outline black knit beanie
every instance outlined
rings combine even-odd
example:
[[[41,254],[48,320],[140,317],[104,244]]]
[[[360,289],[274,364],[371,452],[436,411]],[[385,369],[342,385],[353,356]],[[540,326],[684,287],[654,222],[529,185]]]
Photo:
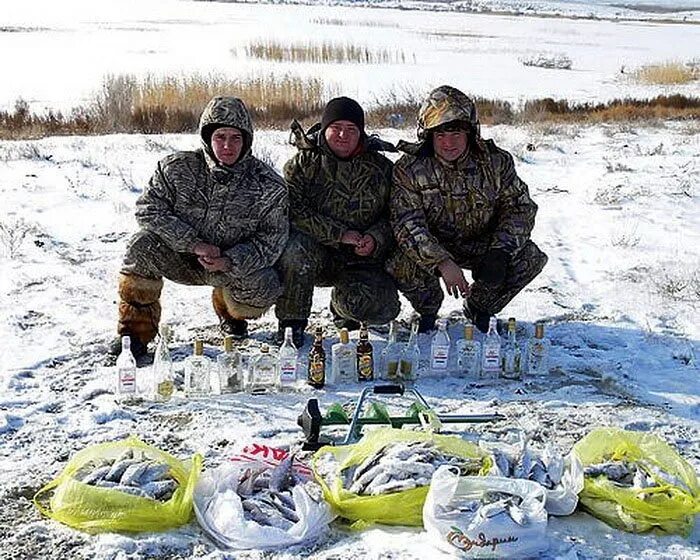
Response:
[[[321,121],[321,127],[322,133],[333,121],[344,120],[350,121],[360,129],[361,136],[365,136],[364,126],[365,126],[364,112],[361,106],[353,99],[346,97],[337,97],[328,102],[324,110]]]

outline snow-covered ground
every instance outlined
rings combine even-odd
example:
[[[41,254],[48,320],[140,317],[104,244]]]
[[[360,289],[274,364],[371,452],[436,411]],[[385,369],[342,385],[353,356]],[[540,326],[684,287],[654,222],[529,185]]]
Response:
[[[20,96],[38,111],[49,108],[66,110],[89,101],[107,74],[164,75],[212,72],[243,79],[250,76],[289,75],[322,79],[327,88],[371,104],[393,92],[401,96],[405,90],[419,92],[447,82],[472,94],[515,102],[544,96],[582,101],[598,101],[627,96],[643,98],[669,92],[699,95],[698,82],[672,87],[642,85],[631,78],[630,72],[641,65],[673,61],[682,63],[699,62],[700,25],[602,21],[479,14],[322,6],[257,5],[169,0],[104,0],[97,2],[82,0],[25,0],[0,13],[0,74],[8,78],[0,81],[0,108],[11,108]],[[244,48],[251,43],[271,40],[283,45],[354,45],[399,61],[391,64],[314,64],[284,63],[248,58]],[[538,57],[569,57],[571,70],[525,66],[522,61]]]
[[[653,431],[667,438],[696,469],[700,468],[699,292],[700,288],[700,217],[697,186],[700,175],[698,124],[690,122],[649,125],[490,127],[483,132],[516,155],[517,167],[540,207],[534,238],[551,258],[543,274],[501,313],[517,317],[528,334],[535,320],[546,319],[552,343],[552,370],[546,379],[527,379],[523,382],[479,382],[452,377],[438,381],[425,375],[418,387],[439,411],[455,413],[500,411],[508,421],[470,429],[466,437],[513,440],[520,429],[532,434],[535,441],[554,440],[567,449],[594,426],[607,425]],[[113,376],[104,364],[106,346],[115,329],[115,278],[128,236],[135,228],[133,204],[159,158],[173,150],[197,145],[194,135],[53,138],[0,144],[0,190],[3,194],[3,224],[31,226],[21,243],[2,245],[2,349],[3,355],[0,436],[1,537],[11,558],[75,557],[79,558],[202,557],[223,558],[193,524],[175,532],[134,538],[111,535],[87,536],[40,518],[27,499],[61,470],[70,455],[90,444],[135,434],[184,458],[200,450],[208,467],[216,465],[240,445],[259,438],[286,447],[302,436],[294,422],[307,398],[318,395],[323,406],[357,396],[358,386],[343,386],[316,392],[304,387],[298,394],[254,397],[234,395],[193,402],[117,406],[110,392]],[[550,558],[694,558],[699,540],[628,535],[614,530],[580,512],[569,518],[550,520]],[[419,530],[374,530],[357,534],[336,529],[316,548],[279,555],[311,554],[317,558],[424,558],[433,555]],[[207,289],[166,284],[163,296],[163,320],[173,325],[178,373],[196,335],[204,335],[211,357],[220,341]],[[254,147],[279,168],[292,153],[284,132],[259,132]],[[249,355],[275,331],[274,315],[269,313],[252,325],[253,337],[241,347]],[[330,291],[318,289],[311,320],[322,322],[332,334],[327,304]],[[459,301],[448,300],[440,315],[452,318],[450,332],[457,338]],[[392,141],[411,136],[411,131],[385,130],[382,135]],[[379,350],[387,333],[373,332]],[[424,335],[420,342],[426,356],[430,340]],[[411,311],[405,300],[401,318],[408,319]]]

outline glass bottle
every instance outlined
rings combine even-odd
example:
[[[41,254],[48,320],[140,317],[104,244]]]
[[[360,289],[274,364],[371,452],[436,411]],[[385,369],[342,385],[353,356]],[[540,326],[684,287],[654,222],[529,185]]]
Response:
[[[359,341],[357,345],[357,371],[358,381],[374,381],[374,370],[373,349],[372,345],[369,341],[367,326],[362,322],[359,333]]]
[[[203,340],[195,340],[193,354],[186,359],[184,369],[185,395],[189,397],[208,396],[211,392],[211,379],[212,367],[211,360],[203,354]]]
[[[244,385],[243,381],[241,364],[242,360],[240,354],[233,344],[234,339],[232,335],[227,335],[224,339],[224,343],[223,352],[217,356],[217,369],[220,393],[232,393],[242,391]]]
[[[509,379],[521,379],[521,349],[516,338],[516,320],[512,316],[508,321],[508,329],[507,338],[503,347],[502,354],[502,377]]]
[[[347,328],[342,328],[339,337],[339,342],[333,345],[331,351],[331,367],[332,377],[334,381],[343,383],[355,380],[357,375],[356,345],[349,340],[349,334]]]
[[[270,353],[269,344],[263,343],[260,348],[260,353],[253,359],[250,370],[250,377],[249,384],[247,388],[250,393],[255,394],[267,393],[272,391],[277,387],[278,375],[278,359]]]
[[[297,364],[298,352],[296,347],[293,342],[293,332],[291,327],[286,327],[284,341],[279,350],[279,387],[284,390],[292,390],[296,384],[297,378]]]
[[[307,380],[308,384],[317,389],[323,388],[326,381],[325,371],[326,363],[326,358],[325,351],[323,347],[323,327],[317,326],[315,330],[314,341],[310,350],[308,358],[308,367]]]
[[[419,362],[420,358],[420,349],[418,343],[418,337],[419,321],[412,322],[410,338],[404,347],[401,354],[399,371],[401,379],[405,382],[410,383],[416,380],[418,375]]]
[[[165,402],[170,400],[174,391],[173,363],[169,349],[170,335],[170,327],[166,324],[160,325],[160,334],[158,343],[156,347],[152,369],[154,399],[159,402]]]
[[[474,324],[468,324],[464,326],[464,338],[456,342],[457,362],[458,368],[460,373],[468,377],[477,377],[480,371],[481,365],[481,344],[476,340],[474,340]]]
[[[127,399],[135,396],[137,391],[136,382],[136,361],[131,351],[131,340],[129,336],[122,336],[121,341],[122,345],[122,349],[116,361],[116,394],[118,399]]]
[[[444,373],[448,370],[450,343],[450,339],[447,330],[447,323],[444,319],[437,321],[437,331],[433,337],[431,343],[431,371],[434,373]]]
[[[402,344],[397,341],[397,325],[396,321],[391,321],[390,326],[389,339],[381,354],[380,379],[389,380],[393,381],[397,380],[399,372],[399,363],[402,351]]]
[[[528,373],[532,375],[546,375],[548,372],[548,362],[550,341],[544,336],[544,323],[538,322],[535,326],[535,336],[529,341],[528,350]]]
[[[497,331],[497,321],[496,317],[491,317],[489,323],[489,329],[487,333],[483,344],[482,365],[482,375],[485,377],[497,377],[501,370],[501,339]]]

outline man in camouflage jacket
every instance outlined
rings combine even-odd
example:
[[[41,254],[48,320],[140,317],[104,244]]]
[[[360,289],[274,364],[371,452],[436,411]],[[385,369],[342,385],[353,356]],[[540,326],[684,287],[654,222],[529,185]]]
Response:
[[[288,237],[288,198],[283,180],[274,170],[251,155],[253,129],[249,113],[241,100],[233,97],[216,97],[211,100],[201,115],[200,124],[201,148],[195,151],[176,152],[160,161],[154,174],[136,205],[136,218],[141,230],[130,239],[119,279],[119,335],[130,335],[135,355],[145,353],[146,344],[156,336],[161,311],[159,299],[164,277],[181,284],[213,286],[212,302],[224,333],[243,338],[247,333],[246,318],[258,317],[273,304],[282,291],[280,281],[273,265],[282,252]]]
[[[395,245],[389,221],[388,203],[391,186],[392,163],[377,150],[396,149],[374,137],[367,137],[364,130],[364,112],[357,102],[344,96],[330,101],[324,111],[321,122],[315,125],[305,134],[296,120],[292,126],[292,142],[299,151],[284,167],[284,175],[289,189],[291,230],[288,244],[278,264],[284,284],[284,292],[277,302],[276,313],[279,320],[279,336],[283,335],[284,327],[292,327],[297,345],[303,341],[303,331],[310,313],[314,286],[333,286],[331,308],[337,328],[358,328],[358,323],[383,324],[395,318],[400,309],[397,290],[392,279],[385,271],[385,260]]]
[[[432,329],[444,296],[438,278],[442,277],[450,295],[465,297],[465,313],[483,333],[487,330],[489,316],[496,314],[541,271],[548,258],[530,239],[538,206],[530,198],[527,185],[516,175],[512,156],[489,140],[481,139],[475,104],[460,91],[447,85],[433,90],[420,108],[418,122],[418,142],[414,144],[401,142],[397,148],[405,153],[395,165],[391,203],[391,222],[400,249],[388,263],[388,269],[394,276],[402,292],[421,316],[421,331]],[[462,268],[471,270],[474,283],[468,284]]]

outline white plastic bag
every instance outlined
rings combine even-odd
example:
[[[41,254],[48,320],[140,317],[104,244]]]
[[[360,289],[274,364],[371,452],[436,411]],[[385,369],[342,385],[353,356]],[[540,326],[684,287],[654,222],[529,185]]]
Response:
[[[558,484],[551,489],[544,487],[546,498],[546,509],[548,514],[558,516],[567,516],[573,513],[578,503],[578,495],[582,490],[584,485],[583,466],[577,455],[572,450],[564,459],[563,473]],[[512,457],[517,457],[522,451],[522,445],[516,446],[498,443],[494,444],[480,442],[482,446],[491,452],[495,449]],[[492,468],[488,474],[492,476],[501,477],[505,475],[498,466],[497,461],[494,460]],[[556,454],[555,450],[551,445],[545,449],[545,453]]]
[[[299,462],[293,462],[293,469],[296,477],[306,480],[306,484],[296,484],[291,491],[299,520],[288,530],[262,525],[245,518],[241,498],[233,489],[237,486],[237,480],[245,469],[275,468],[286,456],[285,451],[258,444],[254,444],[245,448],[241,454],[232,457],[230,461],[202,474],[195,490],[194,507],[197,518],[202,528],[214,542],[224,549],[245,550],[249,549],[272,550],[310,542],[323,534],[334,517],[327,503],[323,500],[320,488],[310,481],[310,470]]]
[[[544,507],[546,497],[542,485],[532,481],[494,477],[461,477],[451,466],[441,466],[433,476],[423,511],[423,521],[431,542],[438,548],[463,558],[478,559],[490,558],[511,559],[535,557],[548,548],[547,531],[547,513]],[[458,511],[458,504],[470,500],[480,500],[486,492],[502,492],[519,496],[523,501],[518,507],[525,515],[525,524],[519,525],[506,512],[487,519],[478,511]]]

